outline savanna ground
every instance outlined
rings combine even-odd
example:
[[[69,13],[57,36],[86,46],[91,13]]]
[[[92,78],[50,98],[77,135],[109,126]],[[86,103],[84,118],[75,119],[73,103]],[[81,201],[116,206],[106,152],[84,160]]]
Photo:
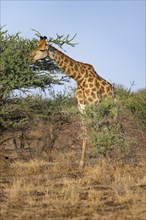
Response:
[[[35,100],[34,105],[30,100],[31,108],[24,109],[25,103],[21,102],[21,108],[11,103],[10,110],[7,106],[2,110],[9,113],[5,119],[1,111],[2,118],[0,146],[1,152],[1,173],[0,196],[1,208],[0,212],[2,220],[21,219],[46,219],[65,220],[69,219],[80,220],[142,220],[146,219],[146,183],[145,140],[145,128],[144,103],[143,99],[145,92],[140,92],[135,95],[131,95],[127,100],[123,99],[128,93],[123,90],[120,94],[121,100],[118,109],[118,131],[111,128],[107,129],[109,125],[108,121],[101,120],[99,124],[95,120],[88,129],[91,130],[91,127],[96,127],[96,139],[94,131],[91,133],[92,140],[88,145],[88,149],[86,157],[86,167],[80,170],[78,166],[81,154],[81,124],[78,116],[74,117],[70,116],[76,114],[71,106],[72,100],[65,100],[63,106],[64,111],[56,115],[51,113],[52,110],[46,110],[48,121],[44,115],[45,109],[49,109],[50,103],[46,104],[40,101]],[[40,118],[40,111],[43,104],[43,112]],[[13,119],[13,127],[10,119]],[[52,155],[49,154],[52,147]],[[34,116],[30,116],[32,113],[32,108]],[[18,115],[22,115],[19,120]],[[14,111],[17,116],[14,117]]]

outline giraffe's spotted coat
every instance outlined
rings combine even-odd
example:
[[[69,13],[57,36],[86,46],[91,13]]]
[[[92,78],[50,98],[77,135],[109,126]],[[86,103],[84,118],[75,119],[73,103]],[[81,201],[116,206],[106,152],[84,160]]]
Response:
[[[37,60],[44,58],[48,56],[53,60],[55,61],[58,66],[66,72],[69,76],[75,80],[77,84],[77,88],[75,94],[75,95],[77,99],[79,110],[83,113],[85,106],[88,105],[95,103],[98,104],[102,99],[110,97],[114,97],[114,90],[112,85],[107,81],[97,74],[93,66],[82,62],[76,61],[71,58],[63,53],[59,50],[52,46],[47,44],[46,41],[46,37],[40,37],[40,40],[38,45],[35,50],[33,50],[29,58],[30,62],[34,62]],[[82,157],[80,163],[82,166],[84,163],[85,152],[86,146],[86,130],[87,129],[83,128],[83,136],[84,134],[83,140],[82,153]]]

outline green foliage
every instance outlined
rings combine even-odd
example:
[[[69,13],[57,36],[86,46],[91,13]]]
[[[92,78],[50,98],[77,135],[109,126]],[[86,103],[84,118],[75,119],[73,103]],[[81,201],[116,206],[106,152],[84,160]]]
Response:
[[[135,118],[140,119],[144,121],[146,120],[146,89],[142,89],[136,92],[131,92],[131,90],[129,89],[125,89],[125,88],[121,86],[117,86],[116,91],[117,89],[117,96],[120,102],[128,109],[129,109],[132,114]]]
[[[123,139],[123,138],[119,127],[113,126],[111,130],[102,131],[94,133],[96,132],[95,131],[91,133],[90,139],[92,146],[94,146],[97,152],[100,153],[104,153],[108,150],[113,150],[115,148],[119,148],[120,150],[124,150],[125,144],[124,146]]]
[[[116,105],[112,99],[111,99],[104,101],[96,105],[89,106],[86,110],[86,121],[89,132],[90,140],[91,145],[95,148],[97,152],[102,153],[104,153],[108,150],[115,149],[113,148],[118,148],[122,150],[124,149],[124,138],[122,130],[120,125],[115,118],[115,111]]]
[[[38,61],[34,64],[30,65],[28,61],[28,57],[31,52],[35,47],[37,43],[36,39],[31,40],[21,38],[19,32],[14,35],[9,35],[7,31],[3,31],[1,28],[0,33],[0,51],[1,55],[0,76],[0,97],[8,97],[16,89],[24,91],[35,88],[40,88],[44,90],[51,87],[54,84],[62,84],[66,79],[66,77],[58,78],[57,75],[57,71],[60,71],[59,67],[51,60],[49,58]],[[69,34],[67,37],[54,39],[55,43],[62,46],[62,45],[67,44],[73,46],[71,42],[73,38],[69,39]],[[51,38],[51,42],[53,42],[53,38]]]
[[[126,101],[131,94],[131,88],[129,89],[125,88],[121,85],[115,85],[116,92],[117,94],[117,98],[121,101],[122,101],[124,105]]]
[[[28,120],[32,117],[33,113],[30,109],[27,103],[27,100],[21,99],[14,99],[16,100],[11,101],[13,100],[7,101],[4,105],[4,102],[0,109],[0,130],[3,130],[13,128],[18,128],[20,124],[21,125],[25,125]]]
[[[135,125],[142,129],[144,124],[146,124],[146,90],[144,89],[137,92],[131,92],[131,89],[125,89],[121,86],[117,86],[116,91],[117,89],[117,101],[110,100],[104,101],[97,105],[89,106],[86,110],[86,115],[85,119],[89,132],[89,139],[91,146],[93,146],[96,151],[102,154],[109,150],[118,149],[124,151],[126,147],[128,147],[136,143],[135,137],[129,136],[128,132],[124,134],[122,123],[123,123],[122,118],[126,116],[128,121],[125,123],[130,123],[130,119],[133,124],[135,120]],[[117,118],[115,118],[115,113],[117,114]]]
[[[10,35],[5,31],[1,31],[0,34],[0,45],[1,58],[0,75],[2,88],[3,88],[1,92],[2,92],[6,95],[10,94],[10,91],[12,91],[15,89],[27,88],[30,86],[32,86],[36,77],[36,74],[31,70],[28,62],[27,57],[31,50],[34,43],[24,39],[20,38],[19,33],[18,33],[14,35]]]
[[[73,97],[69,97],[60,93],[61,94],[53,95],[53,98],[45,99],[44,99],[40,96],[29,96],[25,98],[15,98],[8,100],[4,102],[0,109],[0,130],[10,129],[17,128],[22,128],[26,126],[30,121],[37,119],[42,119],[51,123],[55,123],[58,121],[67,121],[71,119],[70,113],[69,113],[65,110],[69,104],[70,108],[72,104],[73,106],[72,99],[74,103],[74,101]]]
[[[146,120],[146,89],[142,89],[144,90],[141,90],[135,93],[132,93],[128,99],[126,103],[127,108],[129,109],[134,116],[135,117],[144,121]]]
[[[78,44],[76,43],[71,42],[75,39],[76,35],[76,33],[71,39],[69,35],[69,34],[66,36],[62,35],[58,35],[57,33],[56,39],[55,39],[51,37],[49,39],[49,43],[53,43],[57,44],[62,50],[63,45],[66,44],[71,46],[74,47]]]

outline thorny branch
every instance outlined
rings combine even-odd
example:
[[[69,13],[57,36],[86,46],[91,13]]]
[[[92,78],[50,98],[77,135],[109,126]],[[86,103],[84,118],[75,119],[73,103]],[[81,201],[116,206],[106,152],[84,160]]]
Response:
[[[68,45],[74,47],[79,43],[74,43],[72,42],[75,38],[77,34],[74,34],[74,36],[70,38],[70,36],[68,33],[67,36],[63,35],[56,34],[56,38],[50,37],[49,36],[48,43],[53,43],[57,45],[62,49],[63,45],[67,44]],[[31,29],[37,33],[34,34],[38,37],[42,36],[41,35],[39,32],[34,29]]]

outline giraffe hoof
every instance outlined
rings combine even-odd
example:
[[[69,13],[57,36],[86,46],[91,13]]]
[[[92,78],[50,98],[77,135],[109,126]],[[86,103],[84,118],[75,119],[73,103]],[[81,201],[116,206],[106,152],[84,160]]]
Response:
[[[80,161],[79,168],[81,168],[81,169],[85,167],[85,165],[84,161]]]

